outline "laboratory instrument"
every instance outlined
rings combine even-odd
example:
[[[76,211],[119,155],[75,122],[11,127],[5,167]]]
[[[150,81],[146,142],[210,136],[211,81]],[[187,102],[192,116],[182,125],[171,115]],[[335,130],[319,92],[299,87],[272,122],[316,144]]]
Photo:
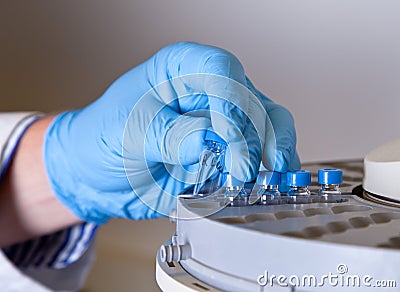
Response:
[[[157,283],[163,291],[280,291],[295,292],[318,291],[397,291],[400,284],[400,274],[397,269],[400,259],[400,195],[398,186],[400,167],[400,140],[369,153],[364,160],[350,160],[303,164],[302,167],[311,173],[311,203],[252,204],[238,207],[227,206],[208,216],[196,216],[206,209],[212,209],[225,204],[223,197],[207,197],[200,202],[187,197],[180,198],[178,202],[178,216],[176,232],[161,248],[157,256],[156,275]],[[341,199],[336,201],[320,202],[318,194],[322,185],[336,185],[339,180],[318,181],[318,172],[322,169],[342,169],[342,181],[340,185]]]

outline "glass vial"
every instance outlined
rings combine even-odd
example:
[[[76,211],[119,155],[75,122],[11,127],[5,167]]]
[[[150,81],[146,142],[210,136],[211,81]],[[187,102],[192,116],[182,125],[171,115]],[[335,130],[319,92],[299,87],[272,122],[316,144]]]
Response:
[[[258,200],[259,204],[264,205],[276,205],[281,203],[281,195],[278,187],[280,183],[281,175],[279,172],[269,171],[260,171],[257,178],[257,184],[259,188],[257,191]]]
[[[322,169],[318,170],[318,182],[321,186],[321,187],[318,193],[319,202],[326,203],[341,202],[341,194],[340,185],[342,182],[342,170],[338,169],[330,168]]]
[[[225,141],[219,136],[211,130],[207,130],[205,137],[205,146],[200,156],[199,163],[199,171],[197,175],[193,193],[194,196],[206,196],[212,194],[216,192],[224,185],[225,177],[224,171],[225,169],[225,154],[227,145]]]
[[[311,183],[311,173],[306,170],[299,170],[295,171],[287,172],[287,183],[289,187],[287,194],[288,203],[294,204],[298,204],[311,203],[311,193],[308,188]]]
[[[239,181],[233,177],[229,174],[226,174],[225,188],[225,192],[224,196],[228,201],[228,206],[236,207],[249,205],[249,195],[244,189],[244,183]]]

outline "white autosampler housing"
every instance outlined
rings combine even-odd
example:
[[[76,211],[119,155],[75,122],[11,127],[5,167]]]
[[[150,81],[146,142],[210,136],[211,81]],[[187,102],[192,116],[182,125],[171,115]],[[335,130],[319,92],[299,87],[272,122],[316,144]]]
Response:
[[[385,148],[370,153],[365,160],[304,164],[302,168],[310,170],[313,175],[311,191],[315,196],[319,187],[316,183],[315,175],[320,168],[339,168],[343,170],[342,203],[320,203],[315,200],[309,204],[255,205],[236,207],[224,207],[223,200],[213,196],[199,200],[183,197],[179,199],[177,229],[172,238],[161,247],[157,256],[156,276],[158,284],[163,291],[400,291],[400,186],[399,158],[395,151],[384,153],[387,148],[400,149],[400,141],[396,141]],[[387,168],[392,178],[397,168],[397,181],[391,181],[390,196],[386,196],[381,190],[387,190],[387,182],[384,186],[374,181],[380,181],[377,175],[384,176]],[[369,192],[361,188],[365,171],[365,184]]]

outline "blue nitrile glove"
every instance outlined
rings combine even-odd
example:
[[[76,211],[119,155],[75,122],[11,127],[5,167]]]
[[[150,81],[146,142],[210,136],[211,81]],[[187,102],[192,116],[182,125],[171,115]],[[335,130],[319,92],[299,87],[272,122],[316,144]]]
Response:
[[[296,149],[296,135],[293,118],[291,114],[287,109],[280,105],[272,102],[261,92],[255,88],[251,82],[247,77],[247,86],[252,92],[255,95],[261,100],[268,114],[269,120],[273,127],[276,141],[275,148],[270,147],[269,139],[267,137],[263,149],[262,164],[266,169],[273,170],[280,172],[287,172],[287,171],[300,169],[301,165]]]
[[[246,77],[240,62],[231,54],[218,48],[192,43],[179,43],[164,48],[147,61],[118,78],[99,99],[81,110],[65,112],[57,116],[48,128],[45,138],[44,157],[47,172],[54,192],[61,201],[83,220],[104,223],[111,217],[121,217],[133,219],[155,218],[165,215],[176,206],[175,197],[193,185],[204,140],[206,129],[212,129],[227,141],[231,158],[229,162],[232,174],[243,180],[251,180],[257,175],[261,158],[265,167],[280,170],[298,167],[298,159],[295,152],[296,136],[292,117],[285,109],[273,103],[254,88]],[[267,126],[270,115],[272,125]]]

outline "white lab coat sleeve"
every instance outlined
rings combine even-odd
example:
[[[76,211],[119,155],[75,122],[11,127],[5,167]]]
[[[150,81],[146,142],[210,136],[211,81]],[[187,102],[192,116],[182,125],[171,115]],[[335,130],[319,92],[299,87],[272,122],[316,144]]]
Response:
[[[50,291],[54,290],[73,291],[81,289],[94,258],[94,237],[97,226],[91,223],[83,223],[49,235],[35,239],[0,250],[0,291]],[[39,113],[27,112],[18,112],[16,113],[0,113],[0,181],[4,175],[11,160],[20,139],[27,128],[36,120],[43,115]]]

